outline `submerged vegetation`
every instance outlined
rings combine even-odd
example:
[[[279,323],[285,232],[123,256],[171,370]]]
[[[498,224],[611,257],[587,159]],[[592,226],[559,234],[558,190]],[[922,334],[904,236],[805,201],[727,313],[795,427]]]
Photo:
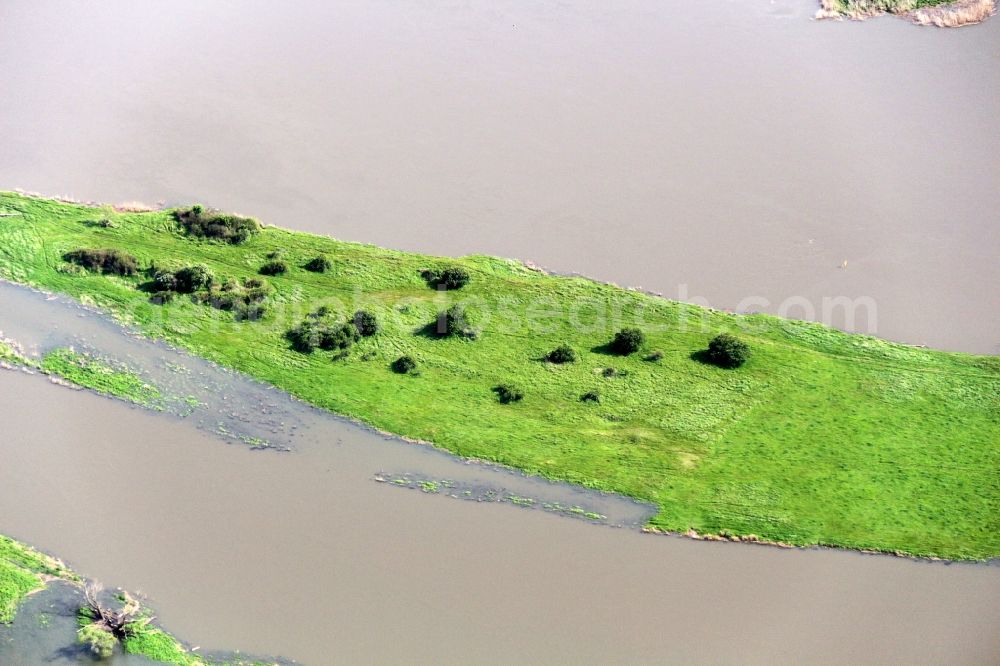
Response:
[[[40,366],[46,372],[57,375],[79,386],[150,408],[161,409],[164,397],[158,388],[142,379],[139,375],[127,368],[96,357],[69,349],[63,348],[51,351],[43,357]]]
[[[645,500],[659,507],[649,528],[706,535],[722,533],[798,545],[821,544],[960,559],[1000,556],[1000,362],[998,358],[927,350],[764,315],[732,315],[577,278],[550,276],[514,261],[478,256],[445,260],[263,226],[237,245],[188,232],[172,211],[120,214],[112,227],[93,226],[94,208],[2,193],[0,206],[20,214],[0,219],[0,276],[86,299],[143,330],[279,387],[321,407],[454,452]],[[246,291],[276,246],[290,269],[267,288],[267,310],[255,320],[241,322],[201,303],[204,294]],[[203,266],[214,276],[211,286],[157,306],[149,300],[149,268]],[[135,257],[141,272],[128,277],[67,269],[63,254],[80,247],[116,248]],[[754,353],[736,368],[704,361],[710,340],[732,335]],[[458,267],[469,277],[458,289],[428,278],[426,266]],[[563,344],[575,351],[575,363],[538,362]],[[374,316],[376,334],[362,337],[355,316],[360,310]],[[329,257],[337,271],[298,270],[318,256]],[[499,386],[522,398],[502,405]]]

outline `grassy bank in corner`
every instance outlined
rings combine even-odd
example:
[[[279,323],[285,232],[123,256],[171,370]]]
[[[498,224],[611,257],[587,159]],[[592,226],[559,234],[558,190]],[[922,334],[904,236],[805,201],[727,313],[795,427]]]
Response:
[[[27,595],[44,587],[45,581],[51,578],[58,578],[66,580],[76,580],[76,576],[59,561],[0,534],[0,623],[8,623],[14,620],[17,604]]]
[[[314,404],[404,436],[432,442],[460,455],[497,461],[520,469],[646,500],[659,507],[650,527],[669,531],[740,535],[799,545],[821,544],[960,559],[1000,556],[1000,359],[920,349],[764,315],[739,316],[698,308],[582,279],[549,276],[517,262],[482,256],[447,259],[401,252],[246,223],[237,239],[221,235],[233,218],[200,211],[114,214],[88,207],[2,193],[0,207],[20,214],[0,219],[0,277],[65,293],[105,308],[144,331],[276,386]],[[742,367],[725,368],[706,361],[707,341],[725,331],[748,343],[753,355]],[[624,326],[642,329],[641,350],[627,355],[608,343]],[[345,328],[344,321],[360,309],[372,316]],[[439,313],[460,302],[467,307],[439,320]],[[563,344],[573,352],[551,356]]]
[[[60,580],[75,584],[81,584],[82,580],[61,562],[26,545],[0,535],[0,624],[7,624],[14,620],[18,604],[28,595],[42,589],[50,580]],[[182,666],[266,666],[265,662],[249,661],[238,658],[216,660],[206,659],[189,651],[173,636],[150,624],[136,623],[123,642],[123,647],[127,653],[145,656],[154,662]],[[67,639],[72,642],[76,638],[71,636]]]

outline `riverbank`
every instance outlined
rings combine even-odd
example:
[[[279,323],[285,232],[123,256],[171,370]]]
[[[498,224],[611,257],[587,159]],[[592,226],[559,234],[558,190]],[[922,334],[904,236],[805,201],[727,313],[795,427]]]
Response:
[[[996,0],[821,0],[821,7],[815,17],[819,19],[832,19],[849,18],[855,20],[862,20],[888,13],[898,16],[918,25],[942,27],[960,27],[979,23],[996,14]]]
[[[55,581],[63,582],[75,589],[83,587],[83,579],[59,560],[0,534],[0,625],[10,625],[15,621],[19,607],[27,597],[41,592]],[[151,624],[138,622],[122,642],[121,648],[126,654],[143,656],[154,662],[182,666],[265,666],[264,662],[247,660],[237,657],[220,659],[206,658],[196,655],[171,635]],[[76,636],[72,634],[65,637],[67,643],[62,646],[64,650],[86,652],[87,648],[74,642]]]
[[[797,545],[825,545],[953,559],[986,559],[1000,554],[997,532],[1000,492],[992,473],[1000,463],[997,422],[1000,364],[996,358],[924,350],[762,315],[738,316],[668,301],[587,280],[548,276],[515,262],[487,257],[448,259],[399,252],[269,227],[238,245],[193,239],[183,233],[170,212],[118,213],[104,225],[105,210],[4,193],[0,208],[19,214],[0,220],[0,276],[89,300],[146,332],[274,385],[316,405],[400,435],[431,442],[460,455],[499,462],[534,473],[653,502],[660,510],[647,527],[674,532],[742,536]],[[267,278],[267,313],[258,320],[236,321],[232,314],[182,295],[158,305],[146,286],[148,266],[204,264],[221,280],[247,282],[279,251],[287,271]],[[376,315],[381,330],[344,350],[303,353],[292,349],[285,334],[325,304],[349,315],[362,307]],[[87,248],[115,248],[136,256],[142,272],[124,277],[80,272],[61,259],[65,252]],[[748,341],[754,356],[744,367],[726,370],[700,361],[708,339],[726,330]],[[476,338],[436,336],[433,325],[439,311],[462,300],[468,304]],[[617,329],[639,323],[647,335],[642,352],[626,356],[611,354],[607,344]],[[461,267],[471,276],[466,287],[441,293],[429,287],[421,269]],[[503,405],[491,389],[506,382],[522,387],[524,399]],[[576,351],[577,362],[556,365],[543,358],[562,343]],[[389,367],[404,354],[418,362],[418,373],[400,375]],[[302,267],[320,254],[329,258],[331,270],[318,274]],[[592,391],[600,400],[580,400]]]

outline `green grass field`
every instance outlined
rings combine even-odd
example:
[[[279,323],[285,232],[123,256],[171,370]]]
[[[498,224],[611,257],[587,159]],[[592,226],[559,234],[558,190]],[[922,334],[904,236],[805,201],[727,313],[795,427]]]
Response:
[[[649,501],[659,508],[649,527],[671,531],[739,535],[800,545],[822,544],[958,559],[982,559],[1000,556],[1000,358],[931,351],[763,315],[739,316],[669,301],[583,279],[550,276],[513,261],[481,256],[448,259],[394,251],[270,227],[240,246],[191,238],[182,233],[170,212],[124,213],[0,193],[0,230],[0,277],[64,293],[102,307],[151,336],[165,338],[200,355],[270,383],[316,405],[391,432],[428,441],[460,455],[500,462],[523,470]],[[272,290],[263,320],[236,322],[232,315],[182,296],[159,306],[139,287],[151,278],[91,274],[63,262],[62,253],[79,248],[114,248],[134,254],[142,267],[206,264],[218,278],[248,279],[279,249],[289,272],[266,278]],[[324,351],[305,354],[292,350],[284,334],[322,304],[349,316],[361,306],[377,314],[382,331],[355,344],[347,357]],[[719,332],[732,332],[751,344],[753,359],[740,369],[724,370],[692,358]],[[460,300],[478,317],[479,339],[439,338],[426,333],[439,311]],[[421,269],[461,266],[471,274],[471,282],[459,291],[434,292],[420,276]],[[603,350],[618,327],[639,325],[647,335],[644,351],[624,358]],[[520,402],[501,404],[491,388],[502,383],[516,383],[526,394]],[[580,355],[576,363],[553,365],[542,358],[564,342]],[[404,353],[418,360],[418,372],[398,375],[389,366]],[[307,272],[302,266],[321,253],[333,263],[326,273]],[[579,397],[590,390],[600,394],[600,402],[582,402]],[[643,360],[653,351],[663,352],[659,361]]]

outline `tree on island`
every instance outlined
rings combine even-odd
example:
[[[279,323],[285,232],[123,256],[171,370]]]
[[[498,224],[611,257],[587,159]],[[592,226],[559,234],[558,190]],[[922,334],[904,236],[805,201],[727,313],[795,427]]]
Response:
[[[645,342],[645,337],[642,331],[637,328],[626,328],[617,332],[614,338],[610,344],[610,349],[617,354],[628,355],[638,351]]]
[[[741,366],[749,360],[751,353],[749,345],[731,334],[723,333],[712,339],[709,343],[707,351],[707,358],[715,365],[725,368],[736,368]]]

